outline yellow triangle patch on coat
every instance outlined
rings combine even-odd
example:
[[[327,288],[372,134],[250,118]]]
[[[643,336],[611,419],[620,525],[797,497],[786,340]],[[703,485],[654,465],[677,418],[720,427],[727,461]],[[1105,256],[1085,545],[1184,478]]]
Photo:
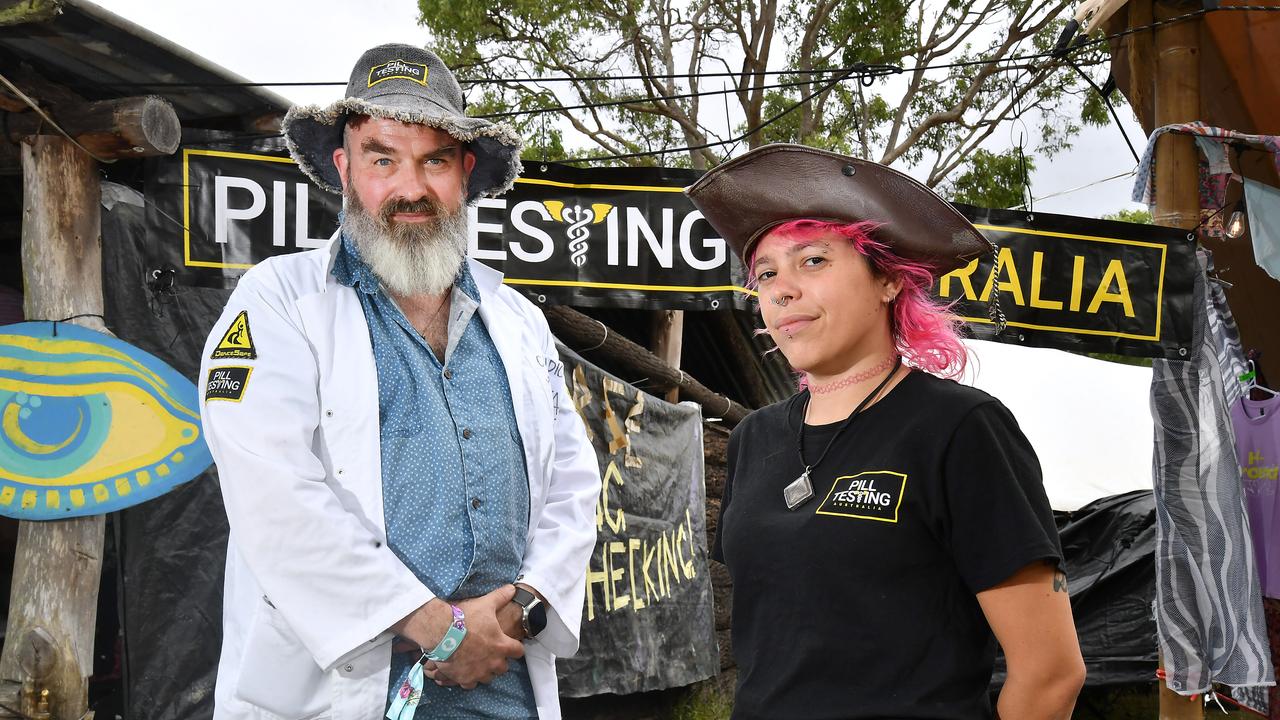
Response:
[[[232,323],[211,355],[211,359],[256,359],[256,351],[252,341],[247,311],[241,311]]]

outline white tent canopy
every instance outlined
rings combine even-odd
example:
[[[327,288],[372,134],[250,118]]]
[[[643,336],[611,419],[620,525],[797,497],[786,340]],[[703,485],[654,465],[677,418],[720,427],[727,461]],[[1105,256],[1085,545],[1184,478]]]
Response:
[[[1151,489],[1154,427],[1148,404],[1152,369],[1103,361],[1061,351],[982,341],[965,341],[971,352],[970,365],[962,381],[998,397],[1011,411],[1038,454],[1050,503],[1055,510],[1072,511],[1094,500],[1139,489]]]

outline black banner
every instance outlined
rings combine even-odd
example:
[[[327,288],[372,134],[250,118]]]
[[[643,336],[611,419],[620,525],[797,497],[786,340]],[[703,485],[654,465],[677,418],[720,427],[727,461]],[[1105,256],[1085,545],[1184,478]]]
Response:
[[[740,263],[680,191],[698,178],[699,171],[661,168],[581,168],[530,163],[511,191],[498,198],[484,198],[471,208],[471,256],[505,272],[505,281],[541,304],[688,310],[749,309],[752,302]],[[1000,276],[993,277],[994,256],[983,257],[939,280],[938,296],[953,301],[977,337],[1069,350],[1184,359],[1191,340],[1191,281],[1196,270],[1193,241],[1176,228],[958,206],[1000,250]],[[148,261],[153,267],[173,269],[179,285],[229,288],[244,270],[266,257],[321,246],[336,227],[340,198],[311,186],[276,139],[183,148],[172,157],[148,161]],[[1007,331],[995,338],[988,308],[995,297],[1008,321]]]
[[[530,163],[511,191],[499,198],[483,199],[478,203],[471,255],[504,271],[507,282],[539,300],[584,306],[713,310],[730,307],[749,308],[749,295],[742,285],[744,277],[736,256],[681,192],[702,174],[696,171],[664,168],[575,168],[561,165]]]
[[[279,138],[253,141],[235,141],[198,147],[183,146],[172,156],[149,159],[146,166],[147,262],[152,268],[174,270],[176,285],[231,289],[242,272],[269,257],[323,246],[336,228],[342,198],[314,186],[292,161]]]
[[[505,281],[541,303],[634,308],[710,310],[732,307],[749,309],[750,297],[742,286],[743,274],[736,257],[681,192],[701,174],[697,171],[657,168],[577,168],[553,164],[530,164],[511,191],[498,198],[482,198],[471,208],[471,256],[505,272]],[[179,284],[228,288],[243,271],[267,257],[321,246],[336,228],[341,198],[314,187],[289,158],[278,140],[261,140],[224,146],[184,147],[172,157],[150,160],[147,182],[150,247],[161,254],[152,259],[175,269]]]
[[[716,675],[720,665],[715,636],[705,519],[702,429],[700,411],[691,404],[672,405],[639,390],[561,348],[565,377],[572,401],[586,424],[599,461],[603,483],[596,515],[597,543],[588,568],[581,646],[575,657],[557,660],[561,696],[576,697],[606,693],[625,694],[683,686]]]
[[[1192,286],[1197,267],[1194,241],[1187,238],[1187,231],[1160,226],[1135,224],[1049,214],[993,210],[956,205],[999,249],[1000,272],[994,277],[995,256],[986,255],[939,279],[935,294],[947,301],[958,301],[955,310],[980,338],[1081,352],[1086,351],[1186,360],[1192,340]],[[999,337],[994,337],[989,305],[995,293],[1009,326]]]

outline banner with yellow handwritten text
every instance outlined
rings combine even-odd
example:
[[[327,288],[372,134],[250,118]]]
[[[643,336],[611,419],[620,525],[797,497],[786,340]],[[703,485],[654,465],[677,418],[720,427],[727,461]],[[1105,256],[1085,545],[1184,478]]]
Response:
[[[701,415],[695,404],[672,405],[627,384],[561,347],[562,367],[548,370],[563,373],[572,402],[584,421],[599,462],[603,483],[596,511],[597,543],[589,564],[580,649],[573,658],[557,660],[561,696],[579,697],[604,693],[626,694],[682,686],[713,676],[719,668],[707,557]]]

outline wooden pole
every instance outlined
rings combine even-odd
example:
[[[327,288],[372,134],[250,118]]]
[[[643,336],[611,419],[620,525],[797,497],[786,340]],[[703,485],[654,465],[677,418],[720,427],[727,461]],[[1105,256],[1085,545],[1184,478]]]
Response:
[[[604,354],[621,370],[643,376],[660,385],[679,387],[687,398],[702,405],[704,417],[720,418],[725,425],[732,427],[746,417],[750,410],[725,396],[714,392],[690,376],[670,366],[646,349],[615,332],[609,331],[602,323],[566,306],[544,307],[544,313],[553,332],[563,341],[576,348],[589,348],[593,352]]]
[[[660,310],[655,313],[653,329],[653,353],[661,360],[671,367],[679,369],[681,364],[684,317],[684,311],[678,310]],[[665,399],[671,403],[679,402],[680,387],[674,386],[665,395]]]
[[[1148,132],[1153,129],[1154,86],[1156,81],[1156,66],[1153,31],[1147,30],[1129,35],[1126,40],[1130,77],[1128,99],[1139,121]],[[1128,28],[1148,26],[1154,21],[1153,0],[1131,0],[1127,6],[1128,16]]]
[[[1155,29],[1155,96],[1154,123],[1156,127],[1197,120],[1200,112],[1199,19],[1191,19],[1160,26]],[[1155,224],[1194,230],[1199,225],[1198,157],[1193,138],[1187,135],[1167,133],[1160,137],[1156,150],[1156,193],[1153,220]],[[1161,720],[1197,720],[1204,717],[1203,703],[1177,694],[1162,680],[1159,684],[1159,716]],[[1185,13],[1187,9],[1172,2],[1157,1],[1154,8],[1154,18],[1159,21]]]
[[[1155,127],[1198,120],[1200,110],[1199,55],[1198,44],[1200,20],[1190,19],[1155,28],[1156,69]],[[1156,150],[1156,200],[1153,216],[1154,224],[1193,229],[1199,225],[1198,159],[1196,147],[1192,136],[1168,132],[1159,138]],[[1182,8],[1171,3],[1157,2],[1155,6],[1155,20],[1162,20],[1185,13]]]
[[[104,538],[105,515],[64,520],[20,523],[4,648],[0,658],[0,679],[23,681],[22,641],[38,629],[45,630],[56,655],[45,682],[50,691],[52,716],[56,720],[79,720],[87,710],[87,681],[92,672],[93,643]],[[24,178],[22,242],[26,316],[30,319],[60,319],[81,314],[103,314],[100,235],[100,192],[97,164],[64,137],[36,136],[20,147]],[[99,318],[91,317],[72,321],[94,329],[106,329]]]

